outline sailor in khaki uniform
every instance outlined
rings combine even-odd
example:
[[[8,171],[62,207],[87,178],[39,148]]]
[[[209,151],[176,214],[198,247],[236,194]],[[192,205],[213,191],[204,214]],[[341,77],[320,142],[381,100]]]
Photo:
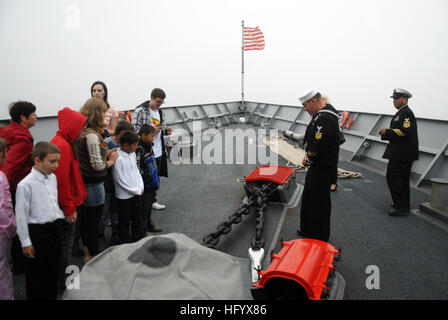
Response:
[[[414,160],[418,160],[418,144],[417,123],[414,115],[408,105],[408,99],[413,96],[409,91],[399,88],[395,88],[392,95],[394,106],[398,110],[391,121],[389,129],[384,128],[378,131],[382,140],[388,140],[389,142],[384,153],[383,158],[389,159],[386,176],[387,183],[392,197],[393,202],[391,205],[393,209],[389,211],[389,215],[398,216],[409,215],[410,203],[410,193],[409,180],[412,164]]]

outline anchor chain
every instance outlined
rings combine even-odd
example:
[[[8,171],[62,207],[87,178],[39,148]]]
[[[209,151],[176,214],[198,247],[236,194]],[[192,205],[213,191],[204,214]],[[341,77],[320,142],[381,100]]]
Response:
[[[251,243],[252,248],[260,248],[264,246],[264,240],[262,236],[264,217],[263,212],[266,206],[265,202],[276,188],[279,185],[272,183],[263,184],[261,188],[255,187],[250,188],[244,183],[244,187],[248,192],[247,202],[241,205],[239,209],[230,216],[227,221],[218,224],[217,231],[208,234],[203,237],[202,245],[213,249],[219,242],[221,236],[229,233],[232,229],[232,225],[240,223],[242,220],[242,216],[249,214],[253,207],[257,208],[256,230],[256,234]]]
[[[222,223],[217,226],[217,231],[211,233],[203,237],[202,245],[207,246],[205,247],[213,248],[217,245],[219,241],[221,236],[230,232],[232,228],[232,224],[239,224],[242,220],[242,215],[246,215],[249,214],[251,209],[254,204],[254,197],[252,196],[247,198],[247,203],[243,203],[236,212],[231,215],[228,220]]]
[[[266,205],[260,195],[257,199],[256,207],[257,207],[256,227],[256,231],[255,236],[252,240],[251,243],[251,248],[254,250],[258,250],[264,247],[264,239],[262,236],[263,229],[264,225],[264,210],[266,206]]]

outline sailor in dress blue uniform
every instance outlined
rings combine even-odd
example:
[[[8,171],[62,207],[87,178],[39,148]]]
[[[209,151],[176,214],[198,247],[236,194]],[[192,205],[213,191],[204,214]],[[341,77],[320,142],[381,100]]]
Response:
[[[337,167],[339,152],[340,134],[338,122],[338,116],[331,105],[325,103],[321,98],[321,94],[316,90],[307,90],[299,99],[305,110],[313,117],[306,130],[304,141],[306,154],[302,161],[303,165],[308,167],[302,198],[300,218],[300,230],[297,231],[301,236],[328,242],[330,235],[330,221],[331,207],[330,186],[333,182]]]

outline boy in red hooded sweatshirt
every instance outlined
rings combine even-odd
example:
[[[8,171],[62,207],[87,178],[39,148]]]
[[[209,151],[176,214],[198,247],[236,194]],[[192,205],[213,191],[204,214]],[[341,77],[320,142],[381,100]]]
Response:
[[[30,173],[33,163],[31,156],[33,148],[33,137],[29,130],[33,126],[35,125],[37,118],[35,113],[36,108],[31,102],[19,101],[10,105],[9,112],[12,120],[8,126],[0,128],[0,137],[6,140],[8,148],[8,154],[5,161],[2,165],[1,168],[7,177],[9,182],[11,192],[11,196],[14,206],[15,193],[18,183],[26,176]]]
[[[58,118],[59,130],[51,141],[54,144],[60,149],[61,156],[58,169],[53,173],[57,176],[58,196],[58,202],[65,216],[65,222],[62,226],[60,231],[61,241],[61,250],[60,267],[58,281],[58,293],[62,294],[65,289],[66,269],[70,262],[71,250],[73,245],[75,224],[77,217],[76,207],[82,204],[86,198],[86,192],[82,177],[80,172],[78,159],[74,151],[73,146],[84,126],[87,118],[80,113],[69,108],[64,108],[58,112]]]
[[[8,153],[4,162],[0,168],[6,176],[8,180],[11,194],[12,206],[15,207],[15,195],[17,186],[20,181],[30,173],[33,166],[33,161],[31,156],[33,148],[33,137],[29,129],[34,126],[37,120],[35,105],[30,102],[22,101],[13,102],[9,107],[9,113],[11,117],[10,125],[4,127],[0,127],[0,136],[7,142]],[[11,250],[14,274],[19,274],[24,272],[24,259],[20,242],[17,235],[12,242]]]

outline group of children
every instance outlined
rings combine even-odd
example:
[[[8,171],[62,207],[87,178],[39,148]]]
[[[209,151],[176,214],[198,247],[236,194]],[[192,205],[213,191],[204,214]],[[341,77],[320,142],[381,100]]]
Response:
[[[15,235],[16,229],[22,244],[22,251],[27,261],[25,265],[26,281],[26,288],[28,299],[56,299],[61,251],[61,226],[67,219],[58,201],[58,185],[54,171],[58,168],[61,152],[57,146],[49,142],[39,142],[34,146],[32,154],[34,165],[29,174],[18,184],[15,196],[15,216],[9,192],[8,180],[0,170],[0,299],[13,299],[12,276],[9,270],[8,254],[11,244],[11,238]],[[105,189],[111,191],[116,200],[116,208],[109,206],[109,212],[118,212],[118,240],[120,244],[137,241],[152,232],[162,231],[152,223],[151,210],[155,192],[159,186],[159,178],[152,148],[156,130],[151,124],[142,125],[136,134],[133,125],[123,119],[116,126],[114,136],[105,140],[110,149],[117,149],[118,157],[110,169]],[[6,141],[0,138],[0,165],[6,159],[7,147]]]

